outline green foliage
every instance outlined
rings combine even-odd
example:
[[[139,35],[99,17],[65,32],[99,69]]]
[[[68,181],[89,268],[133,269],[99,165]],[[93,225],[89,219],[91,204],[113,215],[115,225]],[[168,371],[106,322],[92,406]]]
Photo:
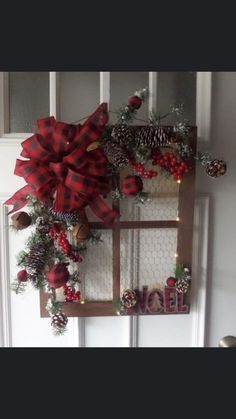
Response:
[[[143,205],[148,203],[148,201],[149,203],[151,199],[150,197],[150,193],[147,191],[142,191],[138,194],[137,194],[134,200],[135,204],[141,204]]]
[[[132,109],[128,106],[126,105],[124,105],[120,107],[117,112],[117,123],[120,124],[127,124],[133,122],[134,119],[136,114],[137,114],[137,110],[136,110],[132,108]]]
[[[17,255],[17,266],[24,268],[27,266],[28,257],[28,253],[25,251],[24,250],[20,251]]]
[[[92,244],[93,245],[103,241],[101,237],[102,237],[102,235],[101,231],[95,230],[91,230],[90,232],[90,236],[88,240],[89,244]]]
[[[50,316],[52,316],[54,315],[62,312],[62,303],[57,301],[53,298],[49,298],[45,307],[48,312]]]
[[[183,276],[184,272],[184,268],[182,264],[178,264],[176,265],[175,274],[175,278],[179,279],[180,278]]]
[[[147,163],[150,158],[151,154],[151,150],[146,147],[140,147],[134,151],[135,159],[136,162],[139,162],[143,164]]]
[[[38,198],[31,196],[29,196],[27,205],[29,209],[29,215],[31,216],[32,220],[32,224],[34,224],[36,223],[38,218],[40,217],[47,218],[49,217],[48,206],[41,202]]]
[[[26,242],[27,247],[30,248],[36,245],[49,246],[47,245],[52,244],[53,240],[46,234],[37,229],[31,233]]]
[[[53,327],[52,330],[53,330],[53,334],[56,336],[61,336],[65,334],[67,332],[67,328],[66,327],[62,328],[57,328]]]
[[[114,308],[116,311],[116,312],[120,312],[120,311],[122,308],[122,303],[119,297],[114,299],[113,298],[112,304]]]
[[[13,281],[11,285],[11,290],[13,291],[17,294],[22,294],[26,289],[27,283],[25,282],[18,281],[17,279]]]
[[[45,287],[48,283],[46,279],[43,274],[39,275],[38,275],[36,280],[32,281],[31,282],[32,286],[37,289],[43,289],[43,291]]]
[[[111,198],[112,198],[112,200],[116,201],[120,201],[125,198],[124,197],[124,196],[119,189],[120,188],[115,188],[117,189],[112,190],[110,194]]]

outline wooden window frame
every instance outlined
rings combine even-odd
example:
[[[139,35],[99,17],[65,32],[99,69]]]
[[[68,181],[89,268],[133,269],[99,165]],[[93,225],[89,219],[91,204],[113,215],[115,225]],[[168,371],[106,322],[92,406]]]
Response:
[[[120,232],[124,229],[149,229],[172,228],[177,229],[177,247],[178,263],[191,267],[192,263],[193,218],[194,214],[195,184],[195,160],[192,158],[191,165],[192,169],[185,176],[179,187],[179,194],[178,209],[179,221],[175,220],[127,221],[116,220],[112,225],[108,225],[101,222],[91,222],[89,226],[93,229],[106,230],[112,230],[112,257],[113,291],[113,300],[109,301],[92,301],[86,300],[85,304],[65,302],[62,303],[63,310],[68,317],[112,316],[118,316],[112,301],[120,297]],[[41,317],[50,317],[45,307],[49,296],[49,295],[40,290],[40,301]],[[197,127],[190,127],[191,148],[196,151],[197,131]],[[113,208],[119,210],[119,204],[113,202]],[[186,296],[185,302],[189,301],[189,291]],[[162,312],[158,314],[167,314]]]

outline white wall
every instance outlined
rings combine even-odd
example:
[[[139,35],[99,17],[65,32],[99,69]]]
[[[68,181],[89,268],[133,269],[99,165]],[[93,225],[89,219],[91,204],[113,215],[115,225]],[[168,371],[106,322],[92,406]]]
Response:
[[[228,163],[228,174],[221,178],[216,180],[208,178],[200,168],[197,173],[197,191],[210,193],[211,197],[209,241],[208,268],[208,282],[207,301],[206,324],[206,346],[217,346],[220,339],[224,336],[229,334],[236,335],[236,219],[236,107],[236,72],[219,72],[213,73],[212,86],[212,113],[210,143],[206,145],[216,157],[223,157]]]

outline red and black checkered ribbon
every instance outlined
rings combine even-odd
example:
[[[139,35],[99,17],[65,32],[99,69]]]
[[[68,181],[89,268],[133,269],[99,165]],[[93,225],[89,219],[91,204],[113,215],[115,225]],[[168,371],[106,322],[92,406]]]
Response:
[[[98,148],[87,152],[88,145],[99,139],[108,120],[107,103],[102,103],[83,125],[74,125],[56,121],[54,117],[50,117],[38,120],[38,132],[23,142],[21,156],[30,160],[16,159],[15,174],[24,178],[27,185],[15,193],[5,204],[14,205],[12,213],[26,205],[29,195],[37,196],[43,203],[53,198],[53,210],[69,212],[76,209],[82,212],[86,206],[90,206],[95,215],[107,223],[112,222],[119,214],[108,206],[100,195],[106,195],[109,190],[109,184],[107,176],[107,160],[102,149]]]

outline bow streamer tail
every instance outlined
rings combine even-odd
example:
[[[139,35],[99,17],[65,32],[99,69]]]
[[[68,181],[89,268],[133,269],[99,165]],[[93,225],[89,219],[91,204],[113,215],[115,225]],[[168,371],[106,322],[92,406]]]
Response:
[[[12,205],[14,206],[12,210],[9,213],[8,211],[8,215],[12,214],[14,212],[19,210],[27,204],[28,200],[28,196],[33,192],[33,187],[32,189],[30,185],[26,185],[15,193],[13,196],[6,201],[5,200],[4,205]]]
[[[110,208],[104,200],[99,196],[89,203],[89,205],[91,209],[97,217],[101,219],[104,223],[109,224],[113,222],[119,215],[119,212],[116,210],[110,209]]]

